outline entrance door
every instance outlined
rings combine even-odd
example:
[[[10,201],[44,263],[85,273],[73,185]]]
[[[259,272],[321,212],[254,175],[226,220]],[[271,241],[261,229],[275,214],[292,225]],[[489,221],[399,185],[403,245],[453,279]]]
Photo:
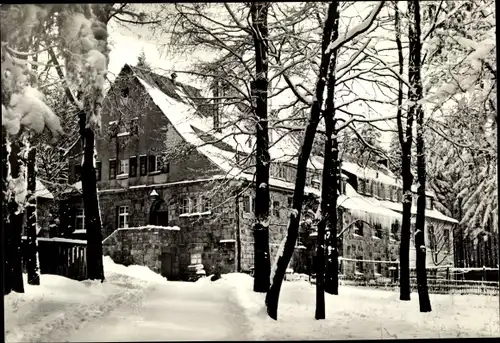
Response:
[[[162,253],[160,258],[161,262],[161,275],[169,280],[171,279],[173,275],[172,270],[172,264],[173,260],[172,255],[171,253]]]

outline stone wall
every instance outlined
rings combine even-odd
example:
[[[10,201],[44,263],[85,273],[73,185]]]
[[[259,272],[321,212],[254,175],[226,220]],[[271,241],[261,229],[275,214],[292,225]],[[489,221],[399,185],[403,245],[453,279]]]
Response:
[[[115,263],[126,265],[141,265],[146,266],[157,273],[162,274],[162,262],[161,258],[163,253],[170,253],[172,257],[172,274],[168,276],[171,279],[177,279],[182,278],[183,274],[180,265],[180,259],[183,252],[179,249],[180,235],[180,231],[170,230],[158,227],[140,227],[138,228],[121,229],[116,231],[103,241],[103,254],[111,257]]]

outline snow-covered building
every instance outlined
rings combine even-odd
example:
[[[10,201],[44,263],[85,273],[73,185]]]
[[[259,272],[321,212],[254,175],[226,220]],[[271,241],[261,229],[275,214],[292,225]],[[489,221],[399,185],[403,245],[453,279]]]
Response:
[[[348,276],[363,276],[368,278],[385,277],[393,277],[398,265],[402,212],[402,182],[381,163],[370,166],[361,166],[348,160],[341,163],[342,179],[338,201],[338,212],[339,216],[337,232],[339,240],[340,272]],[[426,263],[428,267],[441,266],[452,266],[454,262],[453,245],[453,231],[458,221],[439,212],[434,206],[435,194],[427,190],[426,195],[426,205],[425,238],[427,250]],[[413,193],[410,250],[410,268],[414,268],[416,255],[414,241],[417,190],[415,186],[411,188]],[[314,157],[315,164],[322,165],[322,158]],[[312,238],[317,234],[313,231]]]
[[[181,83],[174,77],[164,77],[126,64],[107,94],[102,110],[102,134],[96,141],[96,171],[104,239],[120,229],[153,225],[180,227],[180,232],[175,243],[152,239],[150,233],[138,233],[111,246],[116,239],[105,240],[106,251],[118,262],[128,264],[134,263],[145,264],[170,278],[183,277],[190,265],[203,264],[208,274],[218,265],[222,271],[250,271],[253,266],[253,214],[255,203],[253,180],[254,143],[253,127],[245,106],[230,105],[218,107],[203,97],[200,90]],[[294,186],[294,160],[297,145],[290,137],[285,137],[271,148],[271,176],[269,183],[271,196],[270,237],[271,255],[273,259],[285,232]],[[66,219],[64,224],[69,232],[84,232],[84,212],[81,197],[75,191],[75,196],[63,204]],[[307,179],[306,191],[312,200],[319,194],[320,175],[311,163]],[[77,181],[81,162],[79,157],[70,160],[70,178],[76,189],[81,188]],[[144,240],[142,249],[128,242]],[[238,125],[228,125],[229,120]],[[74,150],[82,149],[76,144]]]
[[[245,105],[238,104],[221,106],[220,102],[209,101],[200,90],[179,82],[175,74],[170,77],[161,76],[146,70],[125,65],[107,94],[102,111],[102,133],[96,142],[96,173],[106,252],[117,262],[127,264],[144,264],[170,278],[183,278],[190,266],[202,264],[208,273],[219,267],[223,272],[239,270],[248,271],[253,267],[253,213],[255,204],[254,189],[254,125]],[[372,223],[377,232],[361,226],[343,233],[343,259],[392,259],[397,257],[398,241],[398,223],[401,208],[399,184],[393,175],[370,168],[361,168],[345,161],[342,165],[343,185],[339,200],[342,219],[339,223],[345,225],[354,218],[361,218],[367,223]],[[271,163],[269,184],[271,197],[270,236],[271,260],[275,255],[276,251],[285,234],[293,192],[296,172],[295,168],[298,145],[292,137],[273,132],[270,148]],[[314,157],[309,161],[305,192],[313,210],[320,193],[322,160]],[[85,232],[83,205],[79,196],[75,196],[65,203],[69,232]],[[292,265],[308,268],[303,247],[299,241]],[[426,216],[434,221],[451,225],[454,221],[430,207]],[[146,226],[179,227],[179,232],[161,234],[159,230],[122,230]],[[70,179],[77,181],[81,161],[77,158],[70,161]],[[359,262],[351,272],[361,272]]]

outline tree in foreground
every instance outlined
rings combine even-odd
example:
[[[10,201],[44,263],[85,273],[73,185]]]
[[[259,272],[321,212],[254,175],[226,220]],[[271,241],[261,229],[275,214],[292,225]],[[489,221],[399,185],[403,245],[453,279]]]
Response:
[[[426,191],[426,169],[424,135],[424,111],[422,106],[423,92],[421,77],[421,51],[420,6],[418,0],[408,2],[408,10],[410,19],[409,26],[409,46],[410,50],[409,65],[409,93],[408,98],[410,103],[408,112],[416,116],[417,128],[416,144],[417,152],[417,177],[418,181],[417,196],[417,208],[415,232],[415,241],[417,286],[419,297],[420,312],[431,312],[431,307],[427,285],[426,264],[426,250],[424,234],[425,230]]]

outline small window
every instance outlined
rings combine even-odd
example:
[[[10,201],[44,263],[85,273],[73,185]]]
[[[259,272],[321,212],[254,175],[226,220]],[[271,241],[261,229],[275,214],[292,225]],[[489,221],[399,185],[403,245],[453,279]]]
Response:
[[[354,232],[356,235],[363,236],[363,231],[364,223],[362,221],[358,221],[354,224],[355,228]]]
[[[398,236],[400,225],[398,221],[395,221],[395,222],[391,224],[391,228],[390,239],[397,241],[399,236]]]
[[[195,197],[193,198],[192,199],[191,212],[199,212],[199,208],[198,199],[199,198]]]
[[[75,229],[84,229],[85,227],[85,217],[84,208],[82,207],[78,207],[80,208],[77,208],[75,219]]]
[[[131,135],[138,135],[139,132],[138,127],[139,127],[138,122],[138,120],[139,119],[135,118],[131,120],[130,125],[130,131]]]
[[[120,160],[120,165],[119,174],[122,175],[128,175],[129,171],[129,160],[127,159],[122,159],[124,160]]]
[[[386,197],[385,190],[386,192],[385,185],[381,183],[379,183],[379,184],[379,196],[381,199],[385,199]]]
[[[200,253],[191,253],[190,256],[190,264],[192,265],[201,264],[202,262],[202,254]]]
[[[370,180],[366,180],[365,194],[371,196],[372,194],[372,188],[373,184]]]
[[[181,210],[181,214],[190,213],[190,199],[186,197],[182,199]]]
[[[428,228],[428,236],[429,246],[432,252],[436,250],[436,236],[435,234],[433,225],[428,225],[427,230]]]
[[[277,217],[278,218],[280,218],[280,202],[278,201],[273,201],[273,206],[272,204],[273,211],[273,215]]]
[[[356,272],[359,273],[363,274],[364,270],[363,261],[363,257],[358,255],[355,267]]]
[[[212,206],[212,199],[208,197],[203,197],[203,212],[207,212],[211,210]]]
[[[428,196],[426,196],[426,209],[429,210],[433,210],[433,198]]]
[[[291,209],[293,205],[293,197],[289,197],[287,198],[288,208],[289,208]]]
[[[135,156],[131,156],[129,159],[129,176],[132,177],[136,177],[137,175],[137,157]]]
[[[374,227],[374,237],[381,239],[382,239],[383,235],[382,230],[382,226],[379,224],[375,224]]]
[[[380,262],[376,262],[374,268],[374,272],[379,275],[383,274],[382,273],[382,263]],[[376,261],[381,261],[381,259],[379,258],[377,258]]]
[[[251,208],[252,202],[252,196],[248,195],[243,197],[243,207],[244,213],[251,213],[252,211],[252,206]]]
[[[116,169],[117,161],[114,159],[110,160],[109,161],[109,179],[115,179],[116,177]]]
[[[358,186],[358,193],[361,194],[365,194],[365,181],[363,179],[359,179]]]
[[[95,169],[96,177],[96,181],[101,181],[101,172],[102,166],[101,168],[101,163],[100,161],[96,161]]]
[[[147,175],[147,156],[140,156],[140,176],[144,176]]]
[[[444,229],[443,230],[443,238],[444,246],[449,253],[451,247],[450,246],[450,230],[446,228]]]
[[[128,98],[129,96],[129,88],[127,87],[123,87],[121,90],[121,96],[124,98]]]
[[[127,206],[119,206],[118,211],[118,228],[128,228],[129,216],[129,207]]]

